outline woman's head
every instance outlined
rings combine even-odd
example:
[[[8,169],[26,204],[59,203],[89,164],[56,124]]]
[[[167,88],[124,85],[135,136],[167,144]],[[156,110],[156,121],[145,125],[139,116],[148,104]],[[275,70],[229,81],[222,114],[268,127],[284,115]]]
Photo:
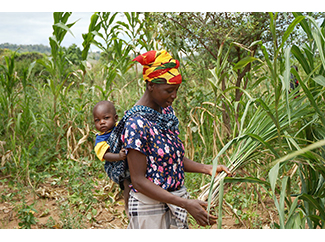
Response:
[[[146,92],[150,94],[151,103],[154,108],[160,110],[156,106],[164,108],[172,105],[172,103],[177,96],[177,92],[180,85],[182,81],[182,78],[177,68],[179,67],[179,61],[172,58],[165,50],[159,51],[150,51],[136,57],[133,61],[137,61],[143,65],[143,78],[146,83]]]

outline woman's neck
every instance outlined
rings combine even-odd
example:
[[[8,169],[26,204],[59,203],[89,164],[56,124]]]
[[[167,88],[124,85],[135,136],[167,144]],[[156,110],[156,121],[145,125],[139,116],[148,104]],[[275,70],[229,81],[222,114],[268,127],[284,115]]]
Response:
[[[149,107],[161,113],[162,111],[160,106],[155,103],[150,99],[148,95],[146,95],[146,91],[143,96],[137,101],[135,105],[140,105]]]

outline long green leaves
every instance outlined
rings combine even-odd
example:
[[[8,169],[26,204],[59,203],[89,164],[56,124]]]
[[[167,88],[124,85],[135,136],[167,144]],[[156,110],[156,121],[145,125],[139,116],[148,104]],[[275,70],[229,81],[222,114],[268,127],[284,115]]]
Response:
[[[91,17],[90,24],[89,23],[88,33],[84,34],[82,34],[83,40],[82,47],[83,45],[82,56],[82,60],[85,61],[86,61],[91,44],[95,41],[94,40],[96,34],[99,30],[101,26],[101,22],[98,23],[99,15],[98,13],[94,13]],[[84,64],[80,66],[85,73],[85,64]]]
[[[19,80],[15,73],[14,66],[15,68],[15,63],[14,59],[16,53],[13,53],[11,57],[10,58],[6,56],[5,59],[6,66],[2,65],[0,65],[0,71],[1,69],[0,78],[0,82],[2,87],[2,91],[0,95],[0,102],[2,109],[6,114],[6,115],[9,119],[13,117],[13,112],[17,95],[14,88],[15,88]],[[2,120],[5,122],[9,122],[8,121],[3,118]]]
[[[314,163],[319,152],[310,153],[311,150],[325,146],[324,140],[314,142],[310,140],[311,144],[307,146],[302,141],[311,138],[306,136],[301,139],[303,131],[321,121],[321,126],[325,127],[324,113],[320,110],[325,107],[323,102],[319,102],[325,82],[324,76],[316,73],[321,71],[320,66],[324,66],[324,56],[323,49],[319,50],[320,64],[314,68],[315,59],[308,47],[301,49],[296,45],[283,49],[286,41],[297,24],[301,23],[303,27],[314,40],[314,46],[318,49],[324,46],[324,39],[322,30],[318,27],[314,30],[308,30],[309,26],[306,21],[306,17],[298,14],[296,19],[290,24],[281,39],[279,47],[275,30],[275,20],[277,15],[270,14],[271,23],[270,28],[274,38],[273,61],[260,41],[253,44],[259,44],[264,55],[265,63],[267,67],[267,75],[272,79],[267,81],[272,84],[274,92],[270,95],[252,99],[251,94],[244,96],[250,98],[245,102],[241,102],[245,107],[241,116],[240,129],[237,137],[229,141],[219,152],[213,161],[214,166],[218,165],[218,160],[224,155],[230,155],[228,166],[232,172],[243,166],[250,160],[265,159],[265,155],[271,155],[278,158],[267,166],[266,170],[273,167],[268,174],[274,203],[279,213],[280,224],[278,228],[300,228],[303,223],[301,216],[302,211],[296,211],[299,198],[305,200],[307,218],[308,224],[312,226],[310,215],[315,223],[317,219],[314,210],[320,209],[312,198],[305,195],[298,196],[292,203],[286,197],[290,195],[289,185],[290,177],[284,176],[281,180],[280,199],[276,199],[277,185],[282,163],[293,158],[308,159],[307,163],[315,169],[320,169],[320,163]],[[218,194],[218,182],[226,176],[221,173],[215,180],[213,175],[210,187],[203,191],[199,198],[208,199],[209,203],[215,200]],[[303,79],[298,71],[291,67],[291,53],[295,56],[307,74]],[[291,73],[297,78],[303,92],[297,93],[290,88]],[[256,60],[255,58],[247,58],[234,65],[234,69],[240,68]],[[210,81],[217,92],[221,92],[216,84],[220,77],[214,72],[214,81]],[[311,80],[319,84],[310,86]],[[324,186],[322,182],[317,190],[321,190]],[[242,182],[250,182],[249,179],[243,178]],[[279,55],[286,61],[280,62]],[[316,22],[308,17],[311,21],[314,26]],[[303,121],[306,125],[298,126]],[[304,190],[309,193],[308,186]],[[290,210],[286,210],[285,202]],[[318,119],[313,115],[318,114]],[[232,179],[226,179],[227,183]]]

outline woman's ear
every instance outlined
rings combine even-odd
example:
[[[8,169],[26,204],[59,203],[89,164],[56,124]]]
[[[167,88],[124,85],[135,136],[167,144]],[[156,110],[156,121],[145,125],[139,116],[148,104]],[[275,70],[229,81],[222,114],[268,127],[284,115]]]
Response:
[[[147,82],[147,88],[149,91],[153,91],[153,90],[155,83],[149,82]]]

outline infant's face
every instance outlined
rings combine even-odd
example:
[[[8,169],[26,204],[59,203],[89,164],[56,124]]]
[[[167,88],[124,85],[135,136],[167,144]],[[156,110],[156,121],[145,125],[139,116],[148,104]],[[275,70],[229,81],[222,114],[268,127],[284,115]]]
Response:
[[[102,107],[98,107],[94,113],[94,119],[95,127],[98,131],[103,132],[105,132],[111,129],[113,129],[117,121],[117,115],[112,113],[111,110],[110,110],[104,106]]]

